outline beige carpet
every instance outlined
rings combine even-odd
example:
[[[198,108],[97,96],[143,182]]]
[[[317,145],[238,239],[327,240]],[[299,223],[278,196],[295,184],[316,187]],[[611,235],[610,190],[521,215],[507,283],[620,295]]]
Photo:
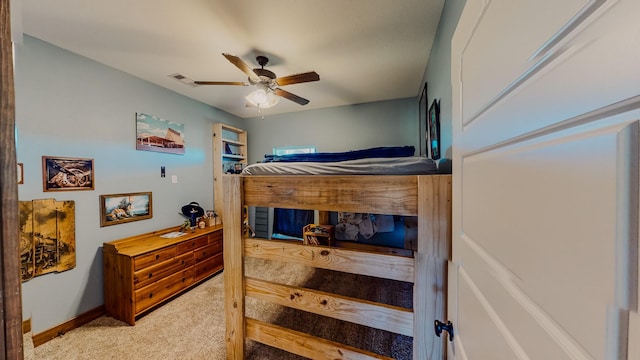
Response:
[[[136,325],[131,326],[109,317],[102,317],[33,349],[29,334],[25,335],[25,360],[61,359],[116,359],[121,360],[152,359],[225,359],[223,288],[223,277],[221,273],[137,320]],[[411,338],[315,315],[250,299],[247,299],[246,309],[248,316],[288,327],[399,359],[411,359]],[[411,284],[394,281],[384,281],[363,276],[351,275],[269,261],[248,259],[246,269],[247,275],[322,290],[329,290],[343,295],[378,301],[411,308],[412,296]],[[260,344],[247,341],[247,359],[303,359],[292,354]]]

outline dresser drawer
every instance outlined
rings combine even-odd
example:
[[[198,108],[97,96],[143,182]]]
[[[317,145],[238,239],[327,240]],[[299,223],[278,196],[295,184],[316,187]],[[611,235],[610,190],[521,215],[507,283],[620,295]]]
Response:
[[[159,280],[167,276],[174,274],[191,266],[195,263],[195,260],[192,252],[175,257],[167,261],[153,266],[144,268],[141,270],[134,273],[133,281],[135,289],[139,289],[151,283]]]
[[[142,255],[138,256],[134,258],[134,271],[137,271],[146,267],[152,266],[158,264],[175,257],[176,255],[176,247],[174,246],[161,249]]]
[[[197,238],[186,241],[177,245],[177,253],[180,254],[187,253],[185,252],[191,251],[208,244],[208,237],[206,236],[202,236]]]
[[[218,231],[208,234],[209,245],[215,242],[222,242],[223,238],[223,231]]]
[[[218,253],[218,254],[210,258],[195,265],[195,281],[198,281],[220,270],[222,270],[223,266],[223,257],[222,253]]]
[[[217,244],[215,243],[210,245],[200,248],[195,251],[194,250],[194,255],[196,263],[206,259],[214,255],[222,252],[222,244]]]
[[[178,292],[182,289],[192,284],[194,280],[194,268],[190,266],[190,268],[160,280],[147,286],[135,291],[135,314],[139,313],[155,305]]]

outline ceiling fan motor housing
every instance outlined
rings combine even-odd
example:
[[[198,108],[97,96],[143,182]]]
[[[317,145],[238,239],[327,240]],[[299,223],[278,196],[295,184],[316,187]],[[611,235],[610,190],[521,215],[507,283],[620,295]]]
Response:
[[[253,69],[253,70],[261,79],[265,81],[269,81],[275,79],[276,77],[275,73],[269,70],[256,68],[257,69]]]
[[[253,69],[254,73],[260,77],[261,81],[266,84],[270,84],[272,80],[276,78],[276,74],[271,71],[264,69],[264,67],[270,60],[265,56],[256,56],[256,60],[261,67],[262,68],[257,68]],[[249,77],[249,82],[254,85],[257,83],[250,78]]]
[[[263,67],[269,63],[269,58],[265,56],[259,55],[255,59],[262,68],[260,69],[253,69],[253,72],[260,77],[260,80],[264,83],[268,85],[270,84],[272,80],[276,78],[276,74],[272,71],[266,69]],[[249,78],[249,82],[253,85],[257,83]]]

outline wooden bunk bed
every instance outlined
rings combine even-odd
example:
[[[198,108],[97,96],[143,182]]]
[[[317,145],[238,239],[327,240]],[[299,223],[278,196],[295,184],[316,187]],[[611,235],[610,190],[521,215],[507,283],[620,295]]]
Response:
[[[246,338],[312,359],[364,359],[385,358],[374,353],[250,318],[245,315],[245,296],[258,298],[262,300],[334,318],[413,337],[413,359],[443,359],[446,339],[434,336],[434,320],[446,320],[446,270],[451,251],[451,175],[340,175],[244,176],[225,176],[223,183],[225,202],[223,210],[224,228],[224,271],[227,359],[244,359]],[[251,238],[243,232],[243,209],[248,206],[319,210],[322,216],[329,211],[357,212],[414,216],[418,219],[415,234],[418,244],[411,257],[354,249],[304,245],[300,243]],[[245,277],[244,266],[246,257],[266,259],[413,283],[413,310],[407,310],[362,300]],[[305,302],[299,299],[300,291],[305,295]]]

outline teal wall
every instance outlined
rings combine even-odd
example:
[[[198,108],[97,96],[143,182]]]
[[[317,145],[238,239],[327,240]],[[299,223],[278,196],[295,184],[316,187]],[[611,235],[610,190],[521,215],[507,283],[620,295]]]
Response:
[[[451,173],[452,143],[452,97],[451,74],[451,40],[461,14],[467,0],[446,0],[436,34],[423,80],[422,84],[428,83],[428,103],[431,104],[434,99],[438,99],[440,103],[441,145],[441,150],[442,158],[439,162],[439,167],[442,172]]]
[[[266,115],[264,119],[260,117],[246,119],[245,127],[248,132],[249,154],[249,162],[254,163],[262,160],[265,154],[271,154],[274,147],[305,145],[315,145],[318,152],[338,152],[382,146],[401,146],[408,145],[415,146],[417,155],[417,107],[414,98],[402,99],[336,107],[277,115]]]
[[[32,318],[32,327],[35,334],[65,322],[80,314],[103,304],[102,265],[101,247],[103,242],[180,224],[184,220],[178,213],[180,206],[195,200],[207,208],[213,207],[212,161],[212,123],[221,121],[241,127],[239,118],[75,54],[25,35],[23,42],[15,47],[15,80],[17,143],[17,160],[24,164],[24,184],[18,186],[20,201],[49,198],[76,201],[76,266],[73,270],[40,276],[23,283],[23,319]],[[95,191],[82,191],[43,192],[41,161],[43,155],[94,159]],[[135,150],[136,133],[135,112],[142,112],[184,124],[186,155],[177,155]],[[153,198],[153,218],[145,220],[100,228],[99,195],[136,192],[151,191]],[[160,178],[160,166],[166,166],[167,178]],[[171,184],[171,175],[178,175],[178,184]]]

